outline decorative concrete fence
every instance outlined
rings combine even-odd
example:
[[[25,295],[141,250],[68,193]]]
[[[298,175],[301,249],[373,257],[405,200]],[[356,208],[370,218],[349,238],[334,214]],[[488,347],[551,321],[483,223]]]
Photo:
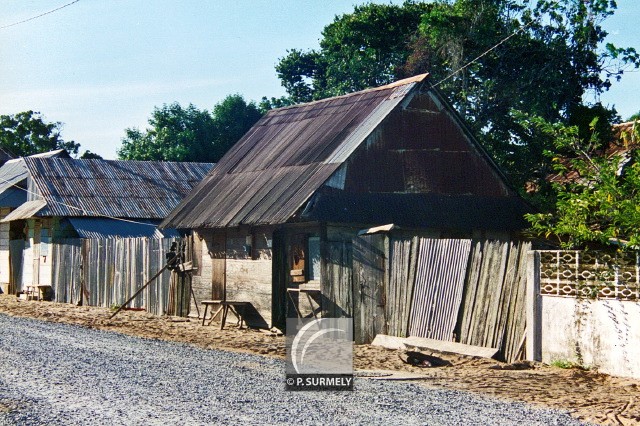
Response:
[[[615,254],[591,251],[538,251],[529,253],[528,310],[527,358],[550,363],[557,361],[568,361],[614,375],[640,378],[640,262],[637,254]]]

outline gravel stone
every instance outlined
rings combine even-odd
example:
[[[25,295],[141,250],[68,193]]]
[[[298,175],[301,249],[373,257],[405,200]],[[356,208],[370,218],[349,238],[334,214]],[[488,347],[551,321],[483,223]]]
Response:
[[[346,425],[396,424],[411,425],[575,425],[582,424],[563,412],[533,407],[522,403],[506,402],[464,392],[431,388],[414,382],[373,380],[357,376],[354,392],[289,392],[284,390],[284,362],[255,355],[202,349],[183,344],[145,339],[69,325],[0,315],[0,425],[174,425],[249,424],[278,425],[282,424],[311,425],[325,424]]]

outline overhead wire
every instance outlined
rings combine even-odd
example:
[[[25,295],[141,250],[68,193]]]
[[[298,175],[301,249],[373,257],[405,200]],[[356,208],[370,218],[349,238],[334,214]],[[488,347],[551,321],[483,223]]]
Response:
[[[488,54],[500,46],[519,33],[523,31],[530,26],[533,22],[533,21],[521,27],[478,56],[461,67],[451,73],[446,77],[442,79],[433,85],[433,87],[436,87],[448,80],[457,74],[476,62],[480,59]]]
[[[79,2],[81,0],[75,0],[73,1],[56,8],[40,14],[23,20],[2,26],[0,26],[0,30],[8,28],[31,21],[50,14],[70,6],[74,4]]]

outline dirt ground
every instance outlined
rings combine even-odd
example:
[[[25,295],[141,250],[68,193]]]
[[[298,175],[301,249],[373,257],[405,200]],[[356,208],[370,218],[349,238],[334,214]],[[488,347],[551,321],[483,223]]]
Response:
[[[585,421],[603,424],[640,424],[640,380],[618,378],[579,369],[565,369],[537,364],[518,370],[519,365],[503,364],[490,359],[472,358],[432,353],[451,362],[453,366],[445,367],[421,368],[408,365],[400,360],[401,352],[368,345],[357,345],[355,349],[354,365],[355,369],[407,371],[425,376],[419,383],[431,386],[475,392],[507,400],[516,400],[568,411],[575,417]],[[95,329],[108,330],[141,337],[188,343],[203,348],[246,352],[274,357],[285,357],[285,337],[264,330],[238,329],[233,320],[221,331],[215,322],[210,326],[203,326],[196,318],[159,317],[138,311],[121,311],[114,319],[108,319],[113,312],[106,308],[84,307],[37,301],[21,301],[14,296],[0,295],[0,313],[79,325]]]

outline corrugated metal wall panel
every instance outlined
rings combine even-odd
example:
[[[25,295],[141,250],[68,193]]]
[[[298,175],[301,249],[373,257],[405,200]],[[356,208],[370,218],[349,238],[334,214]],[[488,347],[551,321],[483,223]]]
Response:
[[[415,336],[450,341],[454,341],[454,330],[462,297],[463,287],[472,240],[434,239],[420,238],[419,257],[417,267],[410,324],[410,335]]]

